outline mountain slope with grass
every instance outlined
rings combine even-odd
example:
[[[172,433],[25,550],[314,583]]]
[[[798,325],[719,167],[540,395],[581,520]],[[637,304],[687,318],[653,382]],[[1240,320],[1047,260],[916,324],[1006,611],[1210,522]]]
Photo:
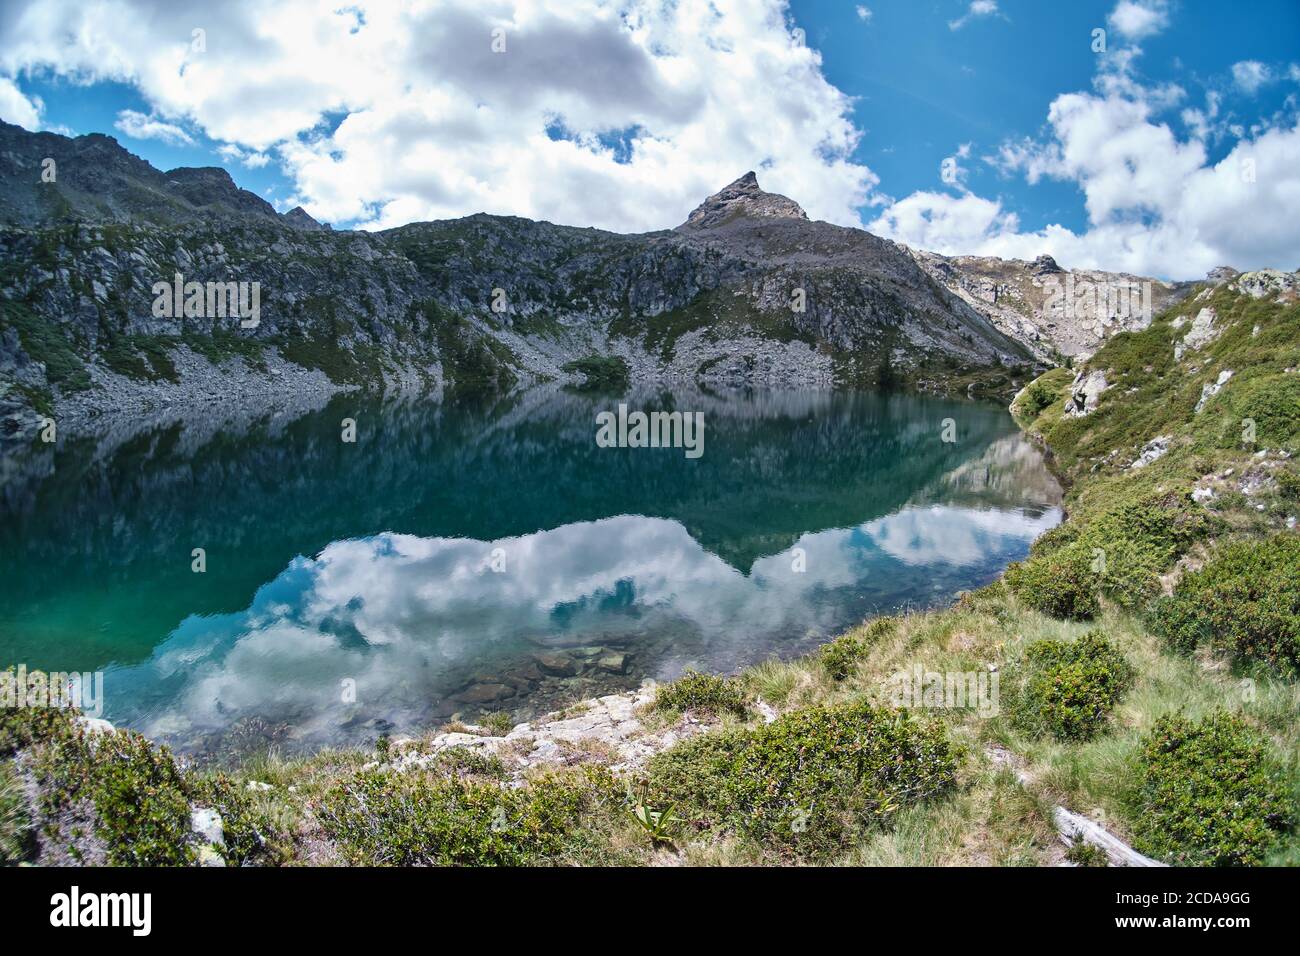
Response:
[[[770,661],[730,677],[692,674],[667,687],[585,702],[527,725],[498,714],[476,726],[452,724],[420,738],[290,760],[269,752],[223,769],[188,766],[132,734],[77,725],[66,713],[0,711],[0,851],[5,860],[277,864],[715,864],[1098,865],[1108,858],[1096,845],[1061,838],[1058,807],[1087,818],[1154,861],[1175,865],[1300,865],[1300,683],[1300,552],[1295,525],[1300,506],[1300,309],[1293,275],[1263,272],[1199,288],[1143,330],[1118,334],[1077,369],[1055,369],[1023,389],[1012,407],[1023,427],[1048,445],[1068,486],[1068,518],[993,586],[959,596],[951,608],[870,620],[798,661]],[[980,702],[918,692],[899,710],[899,675],[954,675],[997,694]],[[219,845],[194,829],[195,811],[219,813]]]

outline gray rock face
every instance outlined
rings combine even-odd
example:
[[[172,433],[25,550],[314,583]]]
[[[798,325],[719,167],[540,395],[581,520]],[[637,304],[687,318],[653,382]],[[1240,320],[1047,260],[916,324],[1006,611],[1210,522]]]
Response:
[[[316,231],[331,229],[329,225],[319,223],[299,205],[283,215],[285,222],[297,228]]]
[[[676,228],[680,231],[689,231],[723,225],[739,216],[788,218],[807,220],[807,215],[799,205],[785,196],[765,192],[760,187],[754,172],[750,171],[707,199],[691,213],[683,224]]]
[[[1053,360],[1056,355],[1087,357],[1115,333],[1145,329],[1153,317],[1189,294],[1194,283],[1168,283],[1146,277],[1095,270],[1064,270],[1051,256],[1043,255],[1031,262],[974,256],[945,256],[918,250],[911,251],[918,264],[934,279],[988,319],[998,330],[1028,346],[1040,360]]]
[[[1194,410],[1196,414],[1200,413],[1208,402],[1221,391],[1234,374],[1232,370],[1222,370],[1218,376],[1215,382],[1203,384],[1202,393]]]
[[[1069,417],[1083,417],[1095,411],[1101,395],[1109,387],[1104,370],[1097,370],[1086,374],[1081,371],[1072,383],[1065,413]]]
[[[97,133],[71,138],[47,132],[33,133],[0,120],[0,221],[34,227],[68,219],[102,222],[148,221],[175,224],[207,219],[237,218],[276,222],[283,220],[270,204],[254,194],[239,188],[223,168],[179,168],[163,173],[121,147],[114,138]],[[46,160],[54,160],[48,174]],[[42,177],[53,173],[53,183]]]
[[[1200,310],[1194,318],[1188,331],[1179,342],[1175,343],[1175,359],[1180,361],[1188,349],[1200,349],[1214,341],[1218,336],[1221,330],[1215,326],[1216,314],[1213,308],[1205,307]]]
[[[1145,467],[1162,457],[1167,453],[1172,436],[1168,435],[1158,436],[1147,443],[1131,466],[1135,469]]]
[[[1240,275],[1236,281],[1237,287],[1255,299],[1266,298],[1285,303],[1297,301],[1300,297],[1300,271],[1289,273],[1271,269],[1263,269]]]

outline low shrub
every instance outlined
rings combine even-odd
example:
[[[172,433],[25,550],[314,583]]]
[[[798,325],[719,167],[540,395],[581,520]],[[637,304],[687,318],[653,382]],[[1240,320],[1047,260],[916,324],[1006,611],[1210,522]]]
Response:
[[[863,627],[845,633],[820,647],[817,652],[817,661],[833,681],[842,682],[854,673],[858,665],[878,639],[892,630],[896,623],[895,619],[887,617],[873,620]]]
[[[1072,547],[1047,555],[1031,557],[1025,561],[1011,564],[1006,570],[1005,581],[1018,598],[1032,608],[1053,617],[1070,620],[1086,620],[1099,613],[1099,602],[1096,590],[1097,574],[1092,568],[1089,559],[1080,551]]]
[[[920,720],[904,712],[859,703],[794,711],[756,729],[731,729],[697,736],[655,756],[647,767],[655,796],[699,828],[730,830],[784,855],[822,857],[847,845],[853,837],[880,824],[898,809],[944,794],[954,784],[959,754],[937,722]]]
[[[1043,640],[1030,643],[1020,663],[1012,669],[1008,709],[1014,725],[1033,736],[1049,735],[1062,741],[1091,739],[1105,725],[1113,709],[1133,681],[1134,670],[1122,654],[1095,630],[1074,642]]]
[[[1283,467],[1275,475],[1279,495],[1288,502],[1300,501],[1300,475]]]
[[[187,781],[187,797],[194,805],[214,809],[221,816],[224,841],[223,857],[230,866],[264,865],[278,865],[291,859],[293,836],[282,827],[279,821],[265,811],[258,800],[224,773],[216,773],[210,776]]]
[[[317,810],[318,819],[352,864],[392,866],[435,865],[516,866],[576,862],[594,845],[593,821],[611,816],[622,807],[624,794],[607,770],[587,767],[577,771],[550,774],[517,789],[496,783],[420,771],[364,771],[327,793]]]
[[[1138,758],[1141,787],[1134,819],[1136,823],[1135,846],[1139,851],[1175,865],[1235,866],[1261,864],[1278,837],[1294,822],[1294,809],[1278,763],[1270,754],[1267,739],[1236,716],[1220,710],[1196,722],[1180,715],[1161,718],[1143,739]]]
[[[13,761],[5,760],[0,763],[0,865],[14,865],[29,860],[34,851],[34,828],[29,810],[22,780]]]
[[[1027,418],[1031,420],[1037,417],[1054,402],[1060,397],[1060,390],[1041,380],[1036,380],[1026,387],[1017,404],[1017,409]]]
[[[821,647],[818,652],[818,661],[827,674],[836,682],[841,682],[853,673],[866,652],[867,642],[860,636],[851,632],[839,636]]]
[[[1172,647],[1187,652],[1204,643],[1249,661],[1258,662],[1288,677],[1300,673],[1300,537],[1285,532],[1266,539],[1229,544],[1218,551],[1202,569],[1184,575],[1171,596],[1156,601],[1150,616],[1150,628]]]
[[[74,727],[47,740],[34,750],[31,765],[42,795],[42,810],[49,838],[63,845],[73,858],[80,857],[82,840],[86,835],[59,825],[65,810],[79,806],[93,806],[94,829],[109,865],[144,866],[173,866],[191,863],[189,802],[182,776],[167,747],[156,748],[144,737],[127,731],[93,734]]]
[[[749,716],[750,697],[734,680],[695,671],[688,671],[681,678],[658,688],[652,708],[661,712],[718,715],[729,713],[743,720]]]
[[[1104,851],[1099,847],[1080,838],[1076,838],[1066,851],[1065,859],[1079,867],[1109,867],[1109,859]]]
[[[1121,500],[1084,518],[1076,517],[1041,536],[1031,549],[1032,560],[1048,561],[1031,574],[1030,597],[1048,604],[1055,602],[1063,611],[1052,616],[1078,619],[1092,615],[1080,613],[1092,604],[1086,596],[1074,615],[1068,612],[1074,585],[1086,591],[1104,593],[1122,607],[1139,610],[1160,593],[1160,577],[1198,540],[1205,538],[1214,528],[1213,520],[1184,494],[1140,493],[1132,500],[1122,500],[1125,489],[1118,487],[1114,491]],[[1066,579],[1053,586],[1052,577],[1063,572]]]
[[[130,866],[172,866],[193,863],[190,827],[190,806],[212,807],[222,816],[226,862],[236,865],[283,860],[290,836],[280,831],[231,780],[222,775],[199,777],[186,774],[177,764],[168,748],[157,746],[139,734],[121,730],[105,733],[91,733],[76,724],[74,710],[54,707],[0,708],[0,757],[22,750],[38,795],[32,806],[33,830],[39,832],[42,859]]]

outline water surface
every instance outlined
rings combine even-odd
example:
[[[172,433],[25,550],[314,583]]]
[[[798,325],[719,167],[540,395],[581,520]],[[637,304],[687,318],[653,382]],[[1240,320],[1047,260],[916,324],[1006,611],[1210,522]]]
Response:
[[[337,744],[502,709],[521,719],[585,696],[679,675],[687,666],[726,672],[772,655],[799,653],[873,614],[947,603],[958,590],[987,583],[1060,518],[1058,488],[1035,450],[996,406],[918,397],[844,393],[646,393],[625,398],[633,406],[704,412],[705,454],[692,461],[679,449],[598,448],[594,416],[619,400],[536,389],[507,399],[393,403],[344,396],[315,412],[218,428],[176,423],[29,451],[0,463],[0,662],[69,671],[105,669],[106,716],[189,749]],[[344,417],[357,421],[355,443],[340,440]],[[191,570],[194,548],[206,551],[206,571]]]

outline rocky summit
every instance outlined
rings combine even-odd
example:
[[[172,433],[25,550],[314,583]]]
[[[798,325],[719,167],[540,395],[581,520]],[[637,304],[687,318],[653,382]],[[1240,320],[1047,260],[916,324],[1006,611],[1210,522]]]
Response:
[[[678,231],[688,231],[716,227],[733,220],[738,216],[787,218],[807,220],[807,215],[798,204],[784,196],[765,192],[760,187],[755,173],[750,171],[707,199],[693,211],[684,223],[677,227]]]
[[[1042,279],[1045,265],[934,257],[856,229],[811,220],[794,200],[764,191],[751,171],[702,202],[676,229],[630,236],[487,214],[373,232],[329,229],[299,207],[283,214],[215,168],[158,170],[102,134],[71,138],[0,123],[0,437],[21,438],[51,414],[68,426],[113,410],[139,411],[179,402],[269,398],[288,390],[394,389],[436,393],[465,387],[507,389],[546,380],[582,385],[597,367],[618,366],[615,380],[788,388],[876,385],[1007,399],[1056,354],[1088,350],[1125,323],[1046,316],[1025,282]],[[257,317],[237,315],[224,290],[259,291]],[[182,308],[158,308],[161,284],[181,287]]]

